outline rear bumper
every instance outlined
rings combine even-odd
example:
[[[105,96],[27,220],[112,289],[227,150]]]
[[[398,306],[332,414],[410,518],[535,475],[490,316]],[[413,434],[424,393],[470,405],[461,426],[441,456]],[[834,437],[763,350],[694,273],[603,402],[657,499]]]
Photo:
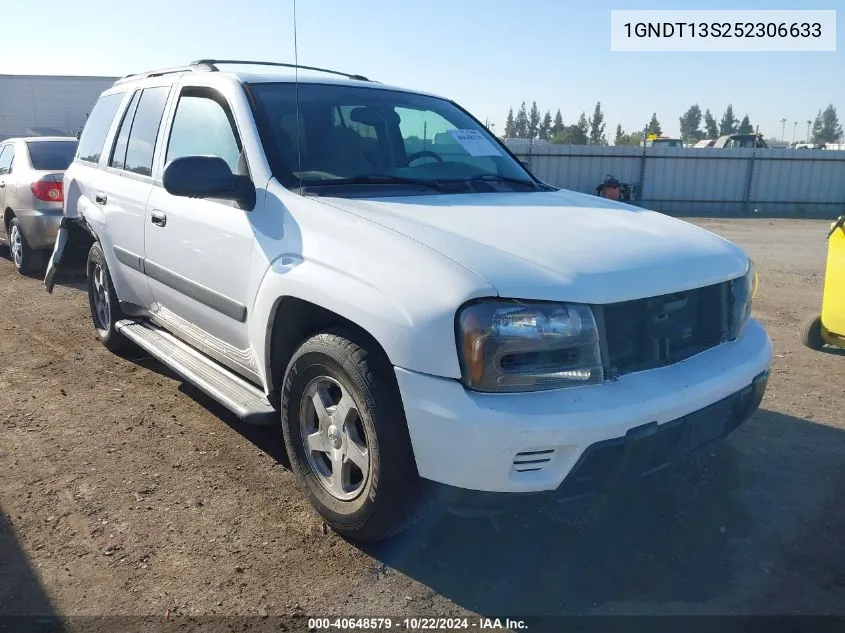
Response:
[[[53,251],[47,265],[44,280],[45,289],[51,293],[56,282],[61,274],[74,267],[74,265],[83,263],[85,255],[93,242],[93,237],[80,219],[76,218],[61,217],[58,230],[54,242]]]
[[[61,209],[56,210],[15,210],[15,216],[20,223],[22,231],[29,246],[34,249],[45,249],[52,248],[55,243],[58,230],[63,217]]]

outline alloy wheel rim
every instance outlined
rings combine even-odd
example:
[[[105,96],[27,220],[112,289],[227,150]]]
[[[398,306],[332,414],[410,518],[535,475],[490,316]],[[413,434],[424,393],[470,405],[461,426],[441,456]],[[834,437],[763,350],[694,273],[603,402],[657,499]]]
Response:
[[[105,279],[105,273],[101,265],[97,264],[92,270],[93,286],[93,295],[94,313],[98,329],[104,330],[108,330],[110,325],[110,310],[108,294]]]
[[[11,244],[11,251],[14,263],[17,268],[21,268],[23,263],[23,248],[21,236],[19,229],[16,225],[11,228],[10,242]]]
[[[327,376],[321,376],[311,380],[304,391],[300,406],[300,429],[303,446],[309,465],[316,478],[329,494],[342,501],[349,501],[361,494],[367,482],[370,470],[369,444],[366,429],[361,418],[359,410],[350,393],[336,380]]]

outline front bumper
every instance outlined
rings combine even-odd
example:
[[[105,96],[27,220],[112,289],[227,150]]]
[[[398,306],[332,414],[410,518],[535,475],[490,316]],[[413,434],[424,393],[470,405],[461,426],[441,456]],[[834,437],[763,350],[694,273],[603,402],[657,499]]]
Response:
[[[54,246],[58,230],[63,217],[62,210],[17,210],[15,213],[28,244],[32,249],[46,249]]]
[[[756,410],[765,389],[765,375],[771,363],[772,349],[768,335],[760,324],[751,320],[737,339],[667,367],[625,375],[618,380],[597,385],[553,391],[518,394],[484,394],[467,391],[460,382],[396,369],[418,471],[424,478],[454,487],[489,492],[534,492],[559,490],[566,496],[580,496],[586,492],[578,487],[600,488],[611,473],[620,477],[636,476],[658,469],[685,451],[729,433]]]

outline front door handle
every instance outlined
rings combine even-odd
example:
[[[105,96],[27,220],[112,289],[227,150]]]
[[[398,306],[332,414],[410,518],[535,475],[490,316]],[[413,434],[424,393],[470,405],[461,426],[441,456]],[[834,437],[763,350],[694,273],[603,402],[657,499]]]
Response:
[[[5,188],[6,184],[5,181],[0,181],[0,188]]]
[[[102,193],[97,193],[95,196],[95,202],[100,205],[105,205],[107,202],[107,198],[106,194]]]
[[[164,212],[157,210],[153,210],[151,213],[151,222],[156,225],[162,227],[166,226],[166,215]]]

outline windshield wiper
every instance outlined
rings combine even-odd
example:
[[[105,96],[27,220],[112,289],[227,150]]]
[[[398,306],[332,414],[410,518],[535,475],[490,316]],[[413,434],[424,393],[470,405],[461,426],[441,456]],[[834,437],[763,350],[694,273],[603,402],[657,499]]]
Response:
[[[437,182],[430,180],[417,179],[386,174],[362,174],[349,178],[336,179],[307,183],[306,186],[342,185],[357,184],[384,184],[415,185],[422,186],[439,191],[443,191],[443,187]]]
[[[529,186],[535,188],[537,184],[533,181],[524,179],[493,174],[486,173],[470,177],[465,181],[472,182],[484,181],[497,182],[504,182]]]
[[[518,178],[499,175],[495,174],[485,173],[461,179],[438,179],[438,183],[457,183],[480,182],[503,182],[528,186],[532,188],[537,188],[537,183],[529,180]]]

